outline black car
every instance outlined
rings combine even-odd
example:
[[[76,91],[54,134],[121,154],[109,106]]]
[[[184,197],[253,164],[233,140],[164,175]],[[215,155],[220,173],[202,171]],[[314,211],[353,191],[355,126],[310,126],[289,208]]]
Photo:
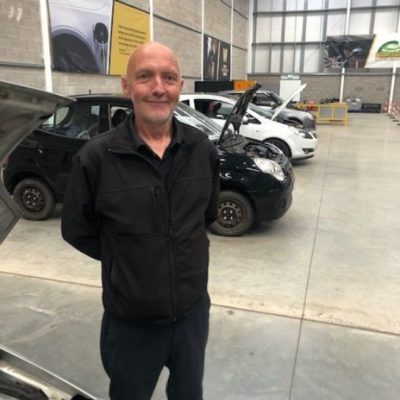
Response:
[[[121,96],[92,94],[75,96],[75,102],[59,109],[47,120],[21,143],[9,157],[3,168],[3,180],[5,186],[21,209],[24,217],[33,220],[42,220],[48,218],[52,213],[57,202],[62,202],[74,155],[85,142],[97,134],[108,130],[122,121],[132,110],[131,100]],[[208,134],[210,138],[217,144],[221,158],[221,191],[218,220],[212,225],[211,230],[218,234],[230,236],[243,235],[256,221],[280,218],[291,205],[294,178],[290,162],[275,146],[246,139],[236,133],[227,133],[221,141],[221,128],[199,113],[183,104],[179,104],[176,111],[177,118],[186,123],[194,125]]]

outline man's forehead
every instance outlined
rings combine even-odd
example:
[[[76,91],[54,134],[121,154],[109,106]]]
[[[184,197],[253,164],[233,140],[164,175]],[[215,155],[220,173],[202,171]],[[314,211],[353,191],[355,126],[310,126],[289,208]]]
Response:
[[[180,73],[179,66],[176,59],[173,55],[167,53],[163,54],[148,54],[150,55],[144,54],[138,54],[133,57],[130,64],[130,71],[149,70],[174,72],[178,74]]]

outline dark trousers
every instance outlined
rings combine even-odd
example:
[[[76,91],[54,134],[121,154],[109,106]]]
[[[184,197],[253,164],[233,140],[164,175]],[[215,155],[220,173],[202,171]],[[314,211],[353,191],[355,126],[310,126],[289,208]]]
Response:
[[[106,372],[110,378],[110,400],[150,400],[164,365],[168,368],[170,373],[166,389],[169,400],[202,400],[202,385],[205,351],[208,336],[210,299],[207,295],[190,315],[176,323],[165,325],[147,326],[130,325],[112,318],[106,311],[103,316],[101,331],[100,345],[102,361]]]

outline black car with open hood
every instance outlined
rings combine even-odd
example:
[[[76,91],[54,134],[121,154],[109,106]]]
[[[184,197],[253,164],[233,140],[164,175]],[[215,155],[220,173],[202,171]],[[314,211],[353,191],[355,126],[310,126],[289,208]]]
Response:
[[[56,204],[62,202],[74,155],[90,138],[115,126],[131,112],[133,107],[130,99],[118,95],[90,94],[74,96],[75,102],[60,107],[20,144],[8,158],[4,165],[3,176],[5,186],[27,219],[40,220],[48,218],[52,213]],[[229,236],[241,235],[248,231],[255,221],[280,218],[291,206],[294,177],[290,162],[275,146],[244,138],[239,134],[240,124],[254,88],[243,94],[234,108],[221,135],[221,128],[209,119],[180,103],[175,112],[177,118],[183,122],[191,124],[206,132],[219,149],[221,160],[221,193],[218,220],[212,225],[211,230],[218,234]]]

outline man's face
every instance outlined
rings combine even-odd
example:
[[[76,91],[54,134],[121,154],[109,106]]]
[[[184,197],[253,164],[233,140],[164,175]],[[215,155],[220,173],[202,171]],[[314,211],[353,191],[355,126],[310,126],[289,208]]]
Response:
[[[135,117],[140,122],[152,125],[161,125],[167,122],[172,118],[173,112],[177,104],[183,83],[180,77],[180,72],[176,59],[171,51],[165,48],[158,46],[150,46],[140,50],[133,55],[128,67],[127,76],[122,78],[122,86],[124,93],[130,97],[134,103]]]

